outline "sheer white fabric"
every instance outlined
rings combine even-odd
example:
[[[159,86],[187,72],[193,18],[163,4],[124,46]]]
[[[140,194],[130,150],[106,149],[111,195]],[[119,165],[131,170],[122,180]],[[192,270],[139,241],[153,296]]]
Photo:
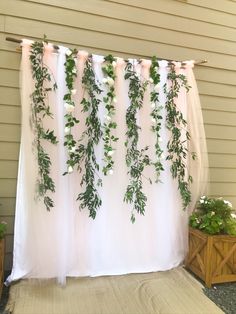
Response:
[[[207,148],[205,132],[202,113],[200,101],[198,91],[197,84],[193,73],[194,61],[186,61],[186,69],[185,74],[187,78],[188,83],[191,87],[187,95],[187,103],[188,111],[187,116],[188,126],[188,130],[192,139],[189,143],[188,151],[196,152],[197,160],[189,159],[189,172],[192,176],[194,180],[191,187],[192,191],[192,201],[189,207],[189,211],[192,212],[196,203],[200,196],[206,194],[208,189],[209,175],[208,155]]]
[[[167,270],[177,266],[183,261],[187,248],[187,229],[188,211],[183,211],[177,184],[171,177],[168,161],[163,160],[165,170],[161,175],[161,183],[151,185],[144,180],[144,190],[148,198],[145,216],[136,215],[136,221],[133,225],[130,221],[131,206],[124,203],[123,198],[128,181],[124,147],[126,129],[125,118],[126,109],[129,104],[128,91],[128,82],[124,80],[124,59],[117,58],[115,90],[117,99],[115,120],[117,124],[116,135],[120,138],[116,144],[114,157],[115,163],[114,174],[103,178],[103,187],[99,189],[102,200],[102,205],[95,220],[89,219],[87,209],[80,211],[76,197],[81,190],[80,183],[81,175],[76,172],[66,176],[61,176],[66,170],[67,153],[63,145],[64,137],[64,113],[63,96],[66,92],[64,66],[66,48],[61,46],[57,54],[53,52],[52,46],[47,46],[44,61],[53,73],[59,88],[55,95],[51,95],[49,100],[54,118],[45,120],[45,128],[54,129],[60,143],[55,146],[45,143],[45,147],[52,159],[52,176],[56,184],[56,192],[52,196],[55,206],[49,213],[40,200],[35,200],[35,184],[37,177],[37,161],[32,149],[33,135],[30,123],[31,110],[30,95],[34,89],[29,59],[30,42],[24,39],[22,50],[21,79],[22,129],[17,191],[13,269],[8,281],[24,278],[49,278],[56,277],[62,283],[67,276],[96,276]],[[194,172],[195,183],[192,188],[194,203],[201,192],[200,181],[204,178],[198,173],[204,173],[202,159],[206,152],[199,140],[204,141],[204,130],[202,122],[200,104],[196,85],[191,67],[187,65],[187,69],[178,69],[187,75],[192,88],[188,96],[183,89],[178,102],[184,115],[190,122],[190,129],[193,139],[190,146],[198,153],[198,163],[189,162],[190,170]],[[150,128],[151,125],[149,91],[147,91],[138,121],[142,128],[139,147],[150,145],[150,156],[155,157],[154,150],[155,137]],[[80,51],[77,60],[78,76],[75,83],[77,91],[76,100],[76,115],[81,122],[73,132],[78,140],[85,127],[85,115],[81,111],[82,87],[81,80],[87,53]],[[163,117],[161,133],[163,150],[165,155],[169,134],[165,126],[165,95],[161,87],[159,99],[163,106],[162,113]],[[96,77],[101,83],[103,76],[101,69],[103,57],[94,55],[93,60]],[[150,61],[144,60],[140,65],[133,59],[137,71],[142,76],[148,78]],[[166,83],[168,70],[167,61],[159,61],[160,67],[161,86]],[[102,144],[96,148],[97,159],[102,167]],[[153,169],[147,169],[144,176],[154,178]],[[99,114],[103,122],[105,113],[102,105]]]

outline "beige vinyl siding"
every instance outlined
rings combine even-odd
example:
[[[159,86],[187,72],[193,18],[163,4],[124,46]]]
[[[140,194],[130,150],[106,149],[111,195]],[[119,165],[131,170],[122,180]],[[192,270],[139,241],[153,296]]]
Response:
[[[180,1],[168,0],[88,0],[84,1],[68,0],[1,0],[0,5],[0,205],[0,217],[8,222],[8,234],[6,240],[6,259],[5,268],[10,270],[12,257],[13,229],[20,136],[20,118],[21,114],[19,90],[19,71],[21,55],[17,44],[5,41],[6,36],[20,38],[40,39],[45,33],[50,41],[68,46],[87,50],[94,53],[105,54],[111,53],[117,56],[130,57],[149,57],[156,55],[161,58],[180,60],[193,59],[208,59],[208,64],[194,67],[197,80],[202,104],[208,146],[210,166],[210,195],[227,197],[236,206],[236,26],[236,2],[228,0],[215,1],[209,0],[184,0]]]

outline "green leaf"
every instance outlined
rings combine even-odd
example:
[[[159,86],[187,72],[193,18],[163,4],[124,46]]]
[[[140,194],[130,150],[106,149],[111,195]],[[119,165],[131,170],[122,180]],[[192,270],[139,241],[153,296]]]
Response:
[[[131,63],[127,62],[125,69],[125,79],[129,81],[129,90],[128,94],[130,99],[130,104],[126,112],[126,120],[127,128],[125,145],[127,150],[126,151],[126,163],[128,168],[129,182],[124,197],[124,202],[132,204],[132,209],[131,222],[134,223],[135,219],[134,213],[135,211],[139,214],[144,215],[145,211],[146,201],[147,199],[145,195],[142,191],[142,186],[143,172],[146,166],[150,165],[151,161],[146,153],[148,147],[138,150],[139,134],[141,127],[137,123],[137,117],[138,111],[142,108],[144,96],[147,86],[147,81],[141,81]],[[147,179],[151,184],[151,181],[148,177]]]
[[[53,130],[45,130],[43,126],[44,118],[54,118],[50,111],[50,107],[48,103],[49,93],[54,92],[57,87],[56,82],[52,82],[51,74],[49,69],[43,62],[44,46],[44,42],[47,43],[46,35],[43,40],[45,41],[35,42],[31,45],[30,58],[32,72],[32,76],[35,81],[34,90],[31,96],[32,119],[31,120],[35,135],[34,143],[35,143],[38,162],[38,172],[39,174],[37,180],[38,196],[43,198],[46,209],[49,210],[54,206],[53,201],[47,194],[49,192],[55,192],[55,185],[50,175],[51,162],[50,157],[42,145],[41,140],[44,140],[56,145],[58,142]]]
[[[170,71],[167,76],[170,84],[164,84],[164,91],[166,95],[166,103],[165,105],[167,113],[166,118],[166,127],[170,131],[172,135],[170,139],[167,144],[168,154],[166,160],[171,160],[171,169],[172,177],[178,180],[178,187],[182,200],[183,205],[183,209],[186,209],[191,200],[190,184],[194,181],[191,175],[187,176],[185,160],[189,154],[194,160],[196,158],[196,154],[191,152],[190,154],[187,148],[186,142],[190,140],[190,135],[187,129],[187,123],[182,114],[175,103],[181,88],[184,87],[188,91],[190,87],[189,86],[186,78],[183,74],[179,74],[175,73],[174,67],[171,67]],[[182,135],[186,136],[187,141],[181,139]]]

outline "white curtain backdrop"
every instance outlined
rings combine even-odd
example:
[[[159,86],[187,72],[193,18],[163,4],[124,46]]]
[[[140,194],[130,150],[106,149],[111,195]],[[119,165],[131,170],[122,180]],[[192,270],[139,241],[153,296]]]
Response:
[[[66,48],[62,46],[56,54],[51,45],[47,45],[44,61],[54,74],[58,87],[56,94],[50,96],[49,100],[54,119],[48,118],[45,122],[45,128],[54,129],[59,141],[59,145],[45,144],[45,148],[50,154],[52,162],[52,176],[56,184],[56,193],[52,194],[55,206],[49,213],[41,201],[35,201],[35,184],[37,177],[37,162],[32,146],[34,136],[30,125],[31,107],[30,96],[34,88],[29,58],[31,41],[23,40],[22,49],[21,80],[22,127],[18,177],[15,225],[13,269],[8,281],[16,280],[20,278],[49,278],[56,277],[62,283],[67,276],[89,276],[110,275],[168,270],[179,265],[184,259],[187,249],[187,236],[188,214],[193,209],[195,201],[206,188],[207,161],[205,137],[198,91],[192,70],[193,62],[188,62],[184,70],[176,63],[176,70],[186,75],[192,88],[187,96],[185,91],[181,90],[178,105],[188,122],[192,138],[190,148],[197,152],[198,158],[196,162],[189,161],[189,169],[193,172],[194,182],[192,186],[193,202],[188,210],[184,211],[176,181],[172,179],[168,161],[163,160],[165,170],[161,175],[161,183],[151,185],[144,181],[144,191],[148,198],[145,216],[136,215],[136,221],[133,225],[130,220],[131,206],[124,203],[123,198],[128,183],[127,168],[125,161],[125,135],[126,131],[125,114],[129,102],[128,93],[128,82],[124,80],[124,71],[125,63],[122,58],[117,58],[116,74],[117,78],[115,84],[117,101],[115,120],[117,124],[116,135],[120,138],[116,144],[114,157],[115,163],[114,174],[103,178],[103,187],[98,189],[103,200],[95,221],[88,217],[88,210],[79,210],[79,204],[76,200],[78,194],[81,190],[80,183],[81,175],[76,172],[66,176],[61,176],[66,170],[67,153],[63,145],[64,139],[64,110],[63,97],[66,92],[64,65]],[[142,128],[140,136],[140,147],[150,144],[150,156],[154,156],[155,136],[150,129],[151,125],[149,91],[147,91],[138,121]],[[74,137],[78,140],[85,127],[85,114],[81,113],[82,86],[81,82],[83,69],[87,54],[80,50],[77,60],[78,76],[74,85],[77,90],[75,114],[81,122],[73,131]],[[102,68],[103,56],[92,55],[96,78],[101,82],[103,77]],[[148,78],[151,61],[145,60],[140,64],[133,60],[136,65],[136,70],[144,77]],[[170,134],[165,127],[165,108],[161,111],[163,116],[161,134],[163,140],[162,147],[166,157],[166,145]],[[161,86],[167,82],[168,64],[165,60],[159,62],[160,68]],[[102,167],[102,144],[96,148],[97,159]],[[159,99],[161,104],[165,104],[165,95],[162,87]],[[154,174],[152,169],[147,169],[145,175],[152,178]],[[99,114],[103,122],[105,113],[102,105]]]

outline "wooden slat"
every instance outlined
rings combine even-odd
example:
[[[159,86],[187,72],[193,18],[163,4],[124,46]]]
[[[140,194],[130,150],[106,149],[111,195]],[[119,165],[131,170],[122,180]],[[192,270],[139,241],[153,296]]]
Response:
[[[0,159],[3,160],[18,160],[19,154],[19,143],[12,142],[12,143],[4,141],[5,142],[0,142]],[[5,137],[4,138],[5,140]]]
[[[227,252],[227,253],[224,257],[224,258],[221,262],[216,269],[215,271],[214,269],[214,275],[219,275],[217,274],[222,273],[222,269],[224,268],[226,263],[228,260],[232,255],[233,254],[235,253],[236,249],[236,242]]]
[[[0,31],[4,31],[5,21],[5,16],[0,14]]]
[[[234,85],[220,84],[204,81],[202,81],[198,80],[198,85],[199,93],[202,94],[217,96],[229,98],[236,98],[236,91]]]
[[[0,124],[0,141],[9,142],[19,142],[20,140],[20,125],[10,124]],[[2,152],[1,153],[2,155]]]
[[[210,188],[210,192],[208,192],[212,195],[216,195],[220,196],[225,195],[223,196],[231,195],[229,196],[235,195],[236,183],[226,183],[222,184],[221,182],[211,182]]]
[[[19,3],[13,0],[9,2],[15,4],[11,6],[7,3],[3,9],[6,14],[28,18],[31,24],[37,23],[37,21],[44,22],[48,22],[60,25],[76,28],[110,34],[140,39],[146,41],[157,41],[161,43],[172,43],[172,45],[189,47],[190,48],[199,48],[199,41],[203,50],[233,55],[236,50],[236,42],[213,38],[209,37],[190,34],[186,32],[182,32],[181,37],[176,37],[176,30],[171,30],[170,27],[163,28],[128,22],[120,20],[107,18],[103,16],[99,16],[66,10],[62,10],[57,8],[44,7],[44,6],[26,3]],[[11,24],[9,17],[6,17],[6,31],[8,31],[8,24]],[[21,24],[18,19],[14,23]]]
[[[235,142],[231,140],[219,139],[207,139],[207,143],[208,153],[214,153],[223,155],[227,154],[236,155],[236,149]]]
[[[194,72],[195,76],[197,80],[206,80],[206,78],[208,82],[222,83],[228,85],[228,84],[235,85],[236,85],[236,80],[235,73],[234,71],[221,69],[213,68],[208,67],[206,63],[204,66],[200,65],[195,65]]]
[[[219,168],[221,169],[214,168],[210,168],[210,177],[211,181],[215,182],[230,183],[228,182],[235,183],[236,183],[236,169],[231,169]]]
[[[15,105],[20,105],[20,98],[19,89],[8,87],[1,87],[0,85],[0,93],[1,97],[0,98],[0,102],[1,104],[12,105],[17,106]]]
[[[233,98],[228,98],[220,97],[209,95],[200,95],[201,102],[202,108],[207,109],[224,111],[229,112],[236,112],[235,99]]]
[[[236,127],[228,126],[209,125],[205,125],[206,135],[207,138],[216,139],[236,140]]]
[[[19,88],[19,71],[6,69],[0,69],[0,86],[12,87]]]
[[[189,4],[201,7],[208,8],[219,11],[227,13],[231,14],[229,15],[236,14],[236,3],[234,2],[229,2],[228,0],[214,1],[214,2],[211,0],[192,0],[188,1]]]
[[[0,200],[0,212],[2,216],[14,216],[15,210],[15,204],[16,200],[15,197],[9,198],[5,197],[1,197]]]
[[[169,14],[186,17],[186,16],[190,19],[210,22],[215,24],[227,26],[231,27],[235,27],[235,21],[234,16],[223,12],[218,12],[214,10],[208,8],[204,8],[195,6],[191,6],[191,4],[187,3],[183,3],[175,1],[175,2],[172,1],[160,0],[156,2],[152,0],[147,0],[144,2],[141,0],[105,0],[105,1],[122,4],[126,6],[128,5],[133,7],[137,7],[154,11],[169,13]],[[48,2],[51,0],[40,0],[40,2]],[[56,0],[53,1],[56,2]]]
[[[0,123],[18,124],[18,126],[21,122],[21,108],[18,106],[12,106],[0,105]]]
[[[0,198],[3,197],[12,198],[10,197],[15,197],[16,193],[16,179],[4,179],[0,178]]]
[[[203,114],[204,122],[208,124],[227,125],[232,126],[236,126],[236,111],[235,113],[229,112],[225,112],[210,110],[203,110]]]
[[[235,282],[236,280],[235,274],[231,274],[229,275],[222,275],[219,277],[214,277],[212,281],[212,284],[219,283],[231,282]]]
[[[19,70],[20,68],[20,62],[21,56],[19,53],[15,52],[0,51],[0,68],[4,68],[8,69]]]
[[[67,2],[62,1],[55,3],[51,2],[46,6],[34,1],[25,1],[21,2],[19,8],[16,3],[12,0],[14,3],[10,11],[7,5],[3,10],[9,10],[11,15],[19,15],[18,10],[20,10],[21,16],[30,16],[30,18],[39,19],[46,21],[50,20],[56,23],[63,23],[74,27],[78,25],[78,18],[82,24],[83,22],[83,18],[87,18],[88,22],[86,28],[90,26],[90,16],[92,13],[93,23],[99,17],[112,19],[112,23],[115,20],[131,22],[136,25],[138,24],[164,28],[182,32],[186,32],[206,36],[206,27],[207,29],[207,36],[215,38],[219,38],[225,40],[235,41],[235,29],[228,28],[227,32],[225,27],[210,23],[206,23],[201,21],[188,19],[188,16],[184,17],[177,16],[162,12],[154,12],[150,10],[144,10],[139,8],[124,6],[114,3],[107,2],[105,5],[99,1],[84,1],[79,3],[79,7],[75,2],[65,1]],[[68,20],[67,14],[71,15]]]
[[[230,155],[224,154],[215,154],[209,153],[209,161],[210,167],[218,168],[231,169],[236,169],[236,147],[235,149],[235,153],[234,155],[228,154]]]
[[[223,258],[224,259],[227,254],[227,250],[228,252],[230,249],[230,243],[225,242],[221,243],[214,243],[214,245],[215,251],[216,251],[219,258],[219,260],[217,260],[217,265],[221,265],[220,264]],[[222,269],[222,273],[227,274],[232,273],[236,273],[236,267],[232,262],[231,264],[231,260],[233,256],[233,253],[224,265],[224,268]],[[215,275],[217,276],[218,271],[215,271]]]
[[[18,163],[17,161],[4,160],[0,160],[0,170],[1,178],[10,179],[15,179],[17,177]]]

